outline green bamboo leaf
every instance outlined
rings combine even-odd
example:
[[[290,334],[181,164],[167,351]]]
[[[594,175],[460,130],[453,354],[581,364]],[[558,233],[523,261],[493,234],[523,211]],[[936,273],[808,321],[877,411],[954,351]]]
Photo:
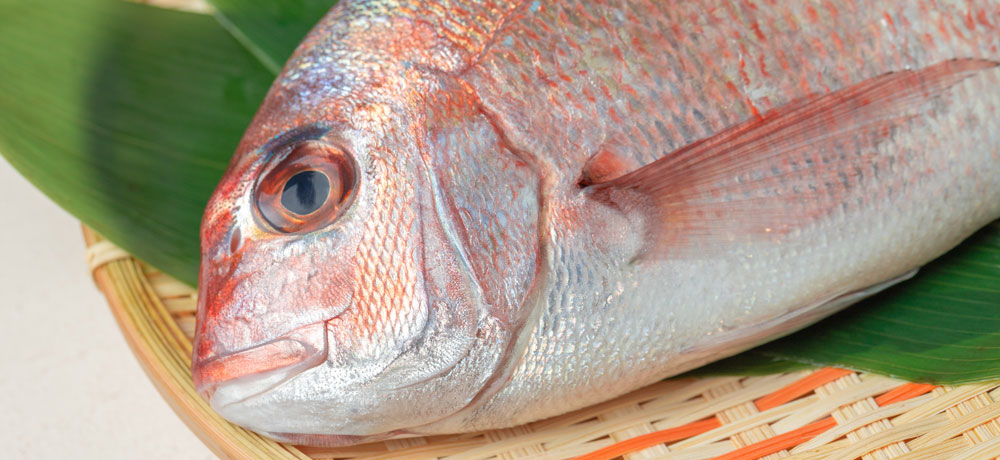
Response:
[[[216,17],[227,30],[270,69],[277,74],[285,62],[305,35],[335,4],[337,0],[210,0],[217,10]]]
[[[198,227],[203,207],[274,76],[209,16],[167,10],[113,0],[0,0],[0,151],[12,165],[61,206],[127,250],[187,283],[196,284],[199,248]]]

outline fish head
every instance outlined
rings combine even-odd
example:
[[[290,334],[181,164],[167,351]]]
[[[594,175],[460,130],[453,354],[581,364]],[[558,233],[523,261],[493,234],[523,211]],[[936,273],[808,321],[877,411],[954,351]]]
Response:
[[[236,423],[279,440],[316,445],[338,445],[383,438],[451,416],[468,406],[492,380],[509,348],[511,330],[490,312],[455,243],[450,216],[442,211],[424,154],[428,149],[421,94],[429,90],[427,77],[392,55],[392,47],[354,44],[352,36],[321,31],[312,33],[272,88],[238,148],[203,217],[200,291],[192,370],[197,390],[219,414]],[[372,25],[410,37],[412,23]]]

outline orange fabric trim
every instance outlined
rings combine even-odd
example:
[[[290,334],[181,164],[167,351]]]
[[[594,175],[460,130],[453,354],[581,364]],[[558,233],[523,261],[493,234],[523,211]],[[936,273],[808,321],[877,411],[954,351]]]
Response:
[[[855,372],[850,370],[828,367],[819,370],[773,393],[757,399],[755,403],[758,409],[762,412],[772,408],[777,407],[800,397],[811,392],[823,385]]]
[[[573,460],[607,460],[654,446],[660,444],[685,439],[711,430],[720,427],[721,423],[717,417],[713,417],[678,427],[646,434],[610,445],[606,447],[578,457]]]

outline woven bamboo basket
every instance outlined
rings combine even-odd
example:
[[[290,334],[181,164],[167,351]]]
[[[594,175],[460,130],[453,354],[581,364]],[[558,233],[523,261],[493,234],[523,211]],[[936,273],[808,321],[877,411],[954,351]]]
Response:
[[[589,408],[515,428],[474,433],[401,439],[336,449],[297,447],[274,442],[220,419],[194,391],[190,370],[197,292],[146,265],[84,227],[88,261],[98,287],[104,292],[114,315],[135,355],[162,395],[189,427],[222,459],[441,459],[456,460],[571,459],[756,459],[992,459],[1000,455],[1000,381],[959,386],[937,386],[904,382],[877,375],[830,368],[764,376],[667,380]]]

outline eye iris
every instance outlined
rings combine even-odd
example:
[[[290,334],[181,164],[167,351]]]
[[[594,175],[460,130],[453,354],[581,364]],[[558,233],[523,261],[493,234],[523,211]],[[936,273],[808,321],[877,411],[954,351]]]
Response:
[[[317,211],[326,201],[330,191],[330,183],[325,174],[314,170],[307,170],[298,173],[291,177],[284,185],[280,200],[283,207],[292,213],[304,216]]]
[[[350,154],[333,145],[318,141],[306,141],[291,148],[278,163],[262,169],[253,190],[253,199],[261,229],[282,234],[304,234],[324,228],[335,222],[352,203],[358,186],[357,165]]]

